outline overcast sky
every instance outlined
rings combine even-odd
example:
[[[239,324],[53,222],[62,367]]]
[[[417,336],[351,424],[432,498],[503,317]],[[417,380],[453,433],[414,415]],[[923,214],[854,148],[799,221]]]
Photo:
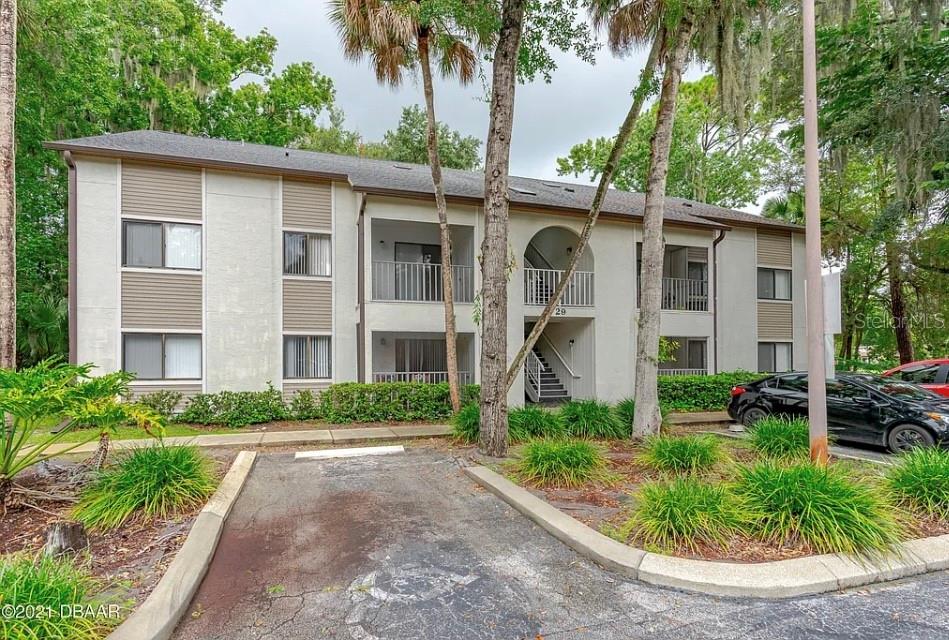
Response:
[[[604,47],[599,53],[596,65],[590,65],[568,54],[558,55],[558,68],[549,85],[540,80],[517,88],[511,159],[512,174],[529,177],[557,178],[556,158],[566,154],[573,144],[598,136],[612,136],[628,109],[631,89],[641,68],[645,52],[623,59],[615,59]],[[347,128],[358,130],[366,140],[378,140],[385,131],[396,126],[403,106],[422,103],[420,82],[410,82],[396,91],[378,85],[366,62],[356,65],[343,58],[339,48],[337,34],[327,18],[328,4],[323,0],[227,0],[223,12],[223,21],[242,35],[254,34],[264,27],[277,38],[276,66],[280,69],[290,62],[310,60],[320,72],[332,77],[336,90],[336,103],[345,111]],[[436,86],[436,109],[439,119],[465,134],[485,140],[488,118],[483,89],[480,83],[465,89],[448,82]],[[694,79],[701,75],[700,69],[691,69],[685,78]],[[560,180],[577,180],[561,176]]]

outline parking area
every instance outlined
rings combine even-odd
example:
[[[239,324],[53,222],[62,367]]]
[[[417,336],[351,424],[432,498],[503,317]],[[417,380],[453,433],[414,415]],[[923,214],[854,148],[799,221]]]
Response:
[[[278,639],[351,638],[355,640],[569,638],[625,639],[634,638],[944,638],[949,636],[949,575],[942,573],[851,592],[783,601],[715,598],[652,587],[607,572],[579,556],[465,477],[448,454],[420,447],[390,456],[321,460],[295,460],[292,454],[262,454],[228,520],[210,570],[175,635],[175,639]]]

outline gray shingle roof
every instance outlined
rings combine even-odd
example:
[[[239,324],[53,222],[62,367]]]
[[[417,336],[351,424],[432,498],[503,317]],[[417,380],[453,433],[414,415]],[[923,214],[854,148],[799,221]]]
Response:
[[[46,143],[48,147],[82,153],[221,166],[304,175],[311,175],[347,181],[357,190],[373,193],[410,194],[433,194],[431,176],[427,166],[383,160],[376,160],[149,130],[140,130]],[[589,208],[596,188],[591,186],[512,176],[509,181],[511,206],[575,211],[585,213]],[[679,198],[668,197],[665,206],[665,218],[671,222],[714,228],[735,224],[760,226],[800,230],[801,226],[766,219],[755,215]],[[478,200],[483,198],[483,172],[444,169],[446,196],[453,199]],[[604,214],[641,218],[644,206],[644,194],[610,189],[602,209]]]

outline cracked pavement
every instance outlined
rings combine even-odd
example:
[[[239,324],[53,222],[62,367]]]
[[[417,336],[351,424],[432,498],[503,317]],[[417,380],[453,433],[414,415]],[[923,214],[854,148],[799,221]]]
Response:
[[[329,460],[294,460],[292,454],[261,454],[228,520],[210,569],[174,636],[177,640],[214,639],[478,640],[483,639],[694,639],[857,638],[942,639],[949,637],[949,574],[944,572],[842,593],[778,601],[719,598],[654,587],[613,574],[584,559],[465,477],[449,455],[429,449],[412,447],[400,455]]]

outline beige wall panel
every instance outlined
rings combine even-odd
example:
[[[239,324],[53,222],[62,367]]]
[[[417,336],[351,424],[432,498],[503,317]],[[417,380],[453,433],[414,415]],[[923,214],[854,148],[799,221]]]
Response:
[[[327,332],[332,331],[332,282],[327,280],[285,279],[283,283],[283,331],[304,331]]]
[[[187,220],[201,221],[202,216],[202,178],[200,169],[190,169],[160,165],[151,165],[123,162],[121,186],[122,210],[123,215],[144,216],[154,216]]]
[[[759,340],[791,340],[793,336],[793,307],[790,303],[766,302],[759,301],[757,315]]]
[[[284,178],[283,182],[282,203],[283,225],[287,227],[308,229],[312,228],[330,230],[332,225],[332,201],[331,184],[325,183],[295,181]]]
[[[791,233],[759,230],[757,232],[757,261],[759,265],[763,265],[788,268],[792,268],[792,256]]]
[[[121,290],[122,316],[122,327],[129,328],[197,329],[202,329],[202,278],[201,274],[154,272],[123,272]]]

